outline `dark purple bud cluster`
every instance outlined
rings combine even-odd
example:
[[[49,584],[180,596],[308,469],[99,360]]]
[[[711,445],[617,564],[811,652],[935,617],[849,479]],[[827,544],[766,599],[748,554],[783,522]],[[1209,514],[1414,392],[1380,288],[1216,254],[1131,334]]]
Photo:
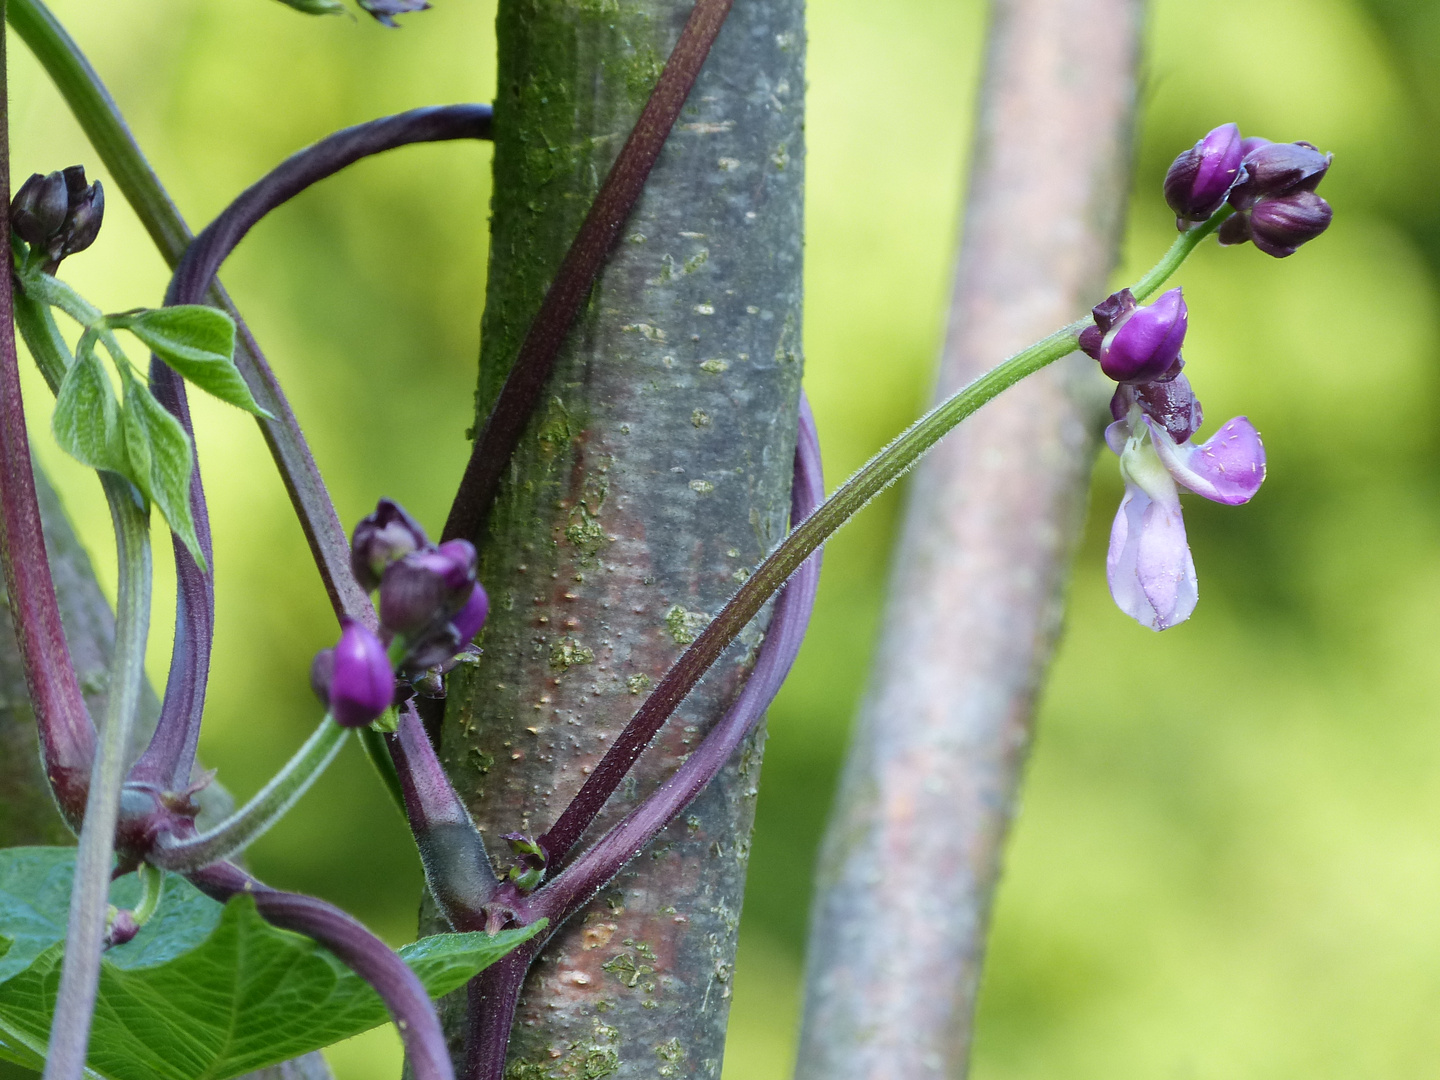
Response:
[[[99,181],[87,185],[83,166],[73,166],[58,172],[32,175],[20,188],[12,200],[10,208],[11,226],[15,234],[43,257],[47,271],[52,272],[63,258],[88,248],[94,241],[102,224],[104,209],[103,187]]]
[[[1209,218],[1227,201],[1237,210],[1219,226],[1218,238],[1224,246],[1252,240],[1261,251],[1281,259],[1326,230],[1332,218],[1331,208],[1315,191],[1333,159],[1307,142],[1277,143],[1258,137],[1243,138],[1234,123],[1215,128],[1193,147],[1178,156],[1168,170],[1164,186],[1165,199],[1177,216],[1177,225],[1182,231]]]
[[[1139,307],[1128,289],[1113,294],[1091,310],[1096,324],[1083,330],[1079,339],[1079,347],[1098,361],[1107,376],[1120,383],[1145,383],[1162,377],[1177,365],[1188,324],[1188,311],[1180,288],[1165,292],[1153,305]]]
[[[461,539],[433,545],[424,531],[401,507],[389,500],[381,500],[376,510],[357,526],[352,542],[351,561],[358,582],[369,591],[379,590],[379,611],[382,630],[402,642],[404,650],[398,666],[403,673],[417,677],[421,690],[433,690],[435,681],[420,676],[428,669],[446,669],[478,633],[488,613],[488,598],[476,579],[478,562],[473,545]]]

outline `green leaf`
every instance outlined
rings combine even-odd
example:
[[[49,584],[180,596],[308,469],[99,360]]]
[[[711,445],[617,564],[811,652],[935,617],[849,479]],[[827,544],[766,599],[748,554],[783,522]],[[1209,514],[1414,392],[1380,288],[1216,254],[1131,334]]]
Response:
[[[92,468],[109,470],[128,476],[130,468],[120,428],[119,405],[112,386],[94,350],[93,339],[87,335],[81,342],[75,362],[68,368],[58,389],[51,428],[60,447],[80,462]]]
[[[324,949],[303,936],[276,929],[259,917],[252,896],[241,894],[222,906],[202,896],[180,877],[167,875],[161,909],[132,942],[105,953],[88,1062],[96,1075],[114,1080],[221,1080],[298,1056],[382,1024],[389,1018],[377,994]],[[0,852],[0,931],[16,942],[0,963],[0,1056],[31,1065],[43,1054],[58,981],[73,852],[69,849],[12,849]],[[543,929],[539,925],[491,936],[481,933],[436,935],[399,950],[433,997],[448,993]],[[132,874],[118,882],[111,895],[116,904],[133,904],[138,892]],[[22,969],[12,957],[19,949],[27,959]]]
[[[313,15],[346,14],[347,10],[339,0],[280,0],[280,2],[300,12]]]
[[[190,481],[194,461],[191,441],[181,424],[125,366],[121,368],[124,397],[121,419],[123,439],[130,466],[128,476],[157,507],[174,533],[179,537],[202,568],[206,565],[195,531],[190,502]]]
[[[194,385],[218,398],[253,414],[273,419],[272,415],[257,404],[233,360],[236,330],[234,322],[225,312],[203,305],[180,305],[158,309],[148,309],[107,318],[110,326],[129,330],[169,366]]]

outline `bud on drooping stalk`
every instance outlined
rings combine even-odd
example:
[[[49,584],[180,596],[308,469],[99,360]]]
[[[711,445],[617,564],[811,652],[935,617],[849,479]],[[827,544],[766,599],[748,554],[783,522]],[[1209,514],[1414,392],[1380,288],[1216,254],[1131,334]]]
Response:
[[[1137,307],[1128,289],[1114,294],[1093,309],[1096,326],[1085,330],[1080,336],[1080,348],[1099,361],[1103,372],[1113,380],[1123,383],[1145,383],[1162,377],[1178,362],[1188,323],[1188,311],[1180,288],[1166,292],[1148,307]]]
[[[12,200],[10,210],[11,224],[14,232],[42,257],[47,272],[53,272],[63,258],[88,248],[94,242],[103,221],[104,203],[103,187],[98,181],[87,185],[83,166],[72,167],[45,175],[33,174],[21,187]]]
[[[382,498],[374,512],[361,520],[354,532],[351,548],[351,569],[362,588],[370,593],[379,587],[381,577],[390,564],[410,553],[428,547],[430,542],[422,527],[402,508],[391,500]]]
[[[134,939],[140,928],[131,910],[111,907],[107,915],[107,923],[103,941],[103,949],[107,949],[125,944]]]
[[[1281,259],[1292,254],[1302,245],[1320,235],[1328,226],[1332,217],[1331,207],[1314,191],[1330,166],[1332,155],[1322,153],[1310,144],[1303,142],[1280,144],[1258,139],[1246,139],[1245,176],[1231,191],[1228,199],[1239,211],[1222,224],[1217,234],[1221,245],[1235,245],[1251,240],[1265,253]]]
[[[395,682],[389,658],[384,645],[374,633],[352,619],[342,618],[342,635],[332,651],[330,678],[323,697],[327,700],[332,718],[342,727],[364,727],[380,717],[391,706],[395,693]],[[318,656],[311,675],[324,667]]]
[[[1205,221],[1223,205],[1231,189],[1242,176],[1241,165],[1243,154],[1241,134],[1236,124],[1232,123],[1215,128],[1191,148],[1178,156],[1168,170],[1164,184],[1165,199],[1177,216],[1177,227],[1183,231],[1192,223]]]
[[[399,28],[393,16],[431,9],[428,0],[359,0],[360,6],[381,24],[391,28]]]

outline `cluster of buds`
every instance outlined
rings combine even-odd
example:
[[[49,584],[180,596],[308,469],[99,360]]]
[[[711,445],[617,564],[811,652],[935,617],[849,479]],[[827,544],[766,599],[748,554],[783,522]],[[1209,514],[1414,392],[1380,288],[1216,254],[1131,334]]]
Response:
[[[1177,226],[1182,230],[1208,219],[1227,202],[1237,211],[1221,224],[1218,235],[1221,244],[1232,245],[1252,241],[1261,251],[1281,259],[1324,232],[1332,218],[1331,207],[1315,191],[1328,169],[1332,158],[1307,142],[1275,143],[1260,137],[1243,138],[1234,123],[1215,128],[1190,149],[1179,155],[1168,170],[1164,186],[1165,199],[1177,216]]]
[[[473,545],[461,539],[432,545],[422,527],[396,503],[386,499],[356,527],[351,546],[351,569],[363,590],[379,593],[380,636],[353,620],[344,620],[339,644],[316,655],[311,675],[314,690],[342,726],[362,726],[378,719],[392,703],[416,691],[432,695],[443,694],[442,675],[460,661],[488,616],[488,597],[477,581],[477,557]]]
[[[104,193],[100,181],[87,185],[84,166],[74,166],[45,175],[35,173],[22,185],[12,200],[10,208],[11,229],[42,259],[46,272],[52,273],[62,259],[88,248],[95,240],[102,223],[104,210]]]
[[[1080,348],[1101,362],[1102,370],[1119,384],[1111,400],[1112,423],[1106,430],[1107,445],[1118,455],[1126,491],[1112,527],[1106,572],[1113,598],[1124,612],[1155,631],[1165,629],[1189,618],[1198,599],[1197,579],[1184,528],[1179,495],[1184,490],[1227,505],[1245,503],[1256,493],[1265,475],[1265,453],[1259,435],[1246,417],[1235,417],[1203,444],[1192,441],[1203,420],[1203,411],[1184,372],[1181,349],[1189,320],[1181,289],[1174,289],[1148,307],[1139,307],[1128,289],[1112,295],[1092,310],[1096,325],[1081,333]]]

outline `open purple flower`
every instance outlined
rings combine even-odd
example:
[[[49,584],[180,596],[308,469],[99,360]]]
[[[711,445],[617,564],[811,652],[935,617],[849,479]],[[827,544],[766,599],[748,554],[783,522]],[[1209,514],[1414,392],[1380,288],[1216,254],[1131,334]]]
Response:
[[[1257,491],[1265,476],[1265,453],[1259,434],[1245,416],[1232,418],[1204,443],[1192,443],[1188,435],[1177,442],[1163,419],[1152,417],[1142,396],[1121,386],[1111,411],[1126,410],[1106,431],[1106,442],[1119,457],[1126,490],[1111,531],[1106,573],[1114,600],[1124,612],[1157,632],[1188,619],[1198,600],[1197,577],[1185,533],[1179,496],[1185,490],[1226,505],[1246,503]],[[1188,395],[1188,385],[1169,397]]]

